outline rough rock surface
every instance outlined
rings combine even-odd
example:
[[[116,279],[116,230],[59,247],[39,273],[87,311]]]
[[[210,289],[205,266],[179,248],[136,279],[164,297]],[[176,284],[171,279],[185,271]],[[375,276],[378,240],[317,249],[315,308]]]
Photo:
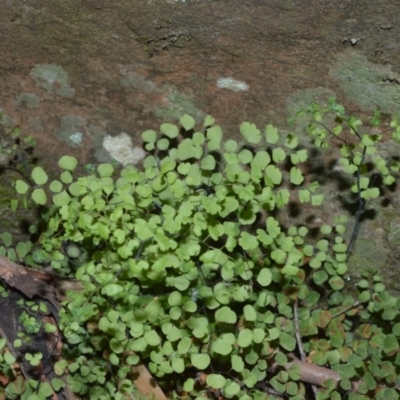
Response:
[[[140,145],[140,132],[146,129],[157,128],[162,121],[172,121],[185,112],[199,119],[206,114],[212,114],[230,136],[237,135],[239,123],[246,119],[263,127],[269,122],[284,128],[286,118],[308,102],[336,95],[350,110],[364,114],[377,108],[386,113],[398,112],[400,95],[400,32],[398,28],[400,9],[395,3],[359,1],[284,0],[265,1],[249,0],[149,0],[85,1],[7,0],[0,3],[0,107],[3,111],[5,124],[19,126],[24,134],[31,134],[38,142],[36,154],[42,164],[49,166],[55,165],[60,155],[67,153],[77,156],[83,163],[110,160],[102,145],[105,135],[116,136],[125,131],[131,138],[134,146]],[[399,196],[396,187],[382,204],[371,204],[376,214],[367,214],[351,264],[354,271],[364,267],[376,267],[392,278],[397,272],[400,218],[398,214]],[[325,187],[329,200],[315,217],[329,223],[334,212],[341,212],[339,183],[328,174],[325,179],[332,179]],[[388,141],[386,151],[392,154],[398,153],[398,148]],[[400,291],[400,283],[392,282],[392,287]],[[370,258],[363,249],[364,244],[372,253]],[[329,157],[316,162],[329,164]]]

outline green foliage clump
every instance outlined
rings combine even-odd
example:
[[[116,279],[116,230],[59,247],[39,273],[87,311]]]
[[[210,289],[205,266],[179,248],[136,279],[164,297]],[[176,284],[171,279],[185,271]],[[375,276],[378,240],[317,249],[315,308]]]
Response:
[[[60,158],[61,177],[50,182],[47,173],[39,166],[32,170],[33,188],[21,180],[16,182],[16,190],[42,206],[50,203],[40,235],[41,248],[34,253],[33,263],[48,260],[52,268],[61,275],[76,278],[83,282],[84,289],[70,297],[59,317],[64,339],[64,358],[54,365],[57,375],[68,371],[68,381],[73,391],[85,398],[122,399],[134,392],[131,377],[132,367],[143,361],[165,390],[171,390],[174,396],[188,396],[200,399],[215,397],[246,399],[305,398],[306,390],[298,364],[285,368],[293,355],[303,348],[309,362],[336,371],[342,379],[337,387],[329,381],[318,391],[317,399],[336,399],[347,392],[348,399],[398,398],[400,358],[399,343],[400,333],[399,300],[389,295],[378,277],[362,279],[353,295],[344,291],[348,247],[344,240],[346,216],[337,216],[332,226],[324,225],[315,241],[305,226],[283,227],[277,213],[292,201],[319,206],[323,201],[318,182],[309,182],[302,166],[308,160],[308,151],[300,147],[296,134],[282,134],[271,124],[262,131],[246,121],[240,127],[243,141],[224,140],[222,128],[208,115],[199,131],[192,116],[183,115],[179,126],[163,122],[159,132],[148,130],[142,136],[148,154],[142,168],[128,166],[118,171],[110,164],[100,164],[95,172],[85,176],[73,176],[78,161],[69,155]],[[317,147],[326,147],[330,136],[342,139],[340,165],[354,182],[352,190],[362,200],[379,196],[379,188],[371,186],[371,161],[388,185],[394,182],[393,172],[398,171],[398,162],[390,164],[376,152],[380,134],[359,133],[361,120],[346,116],[344,109],[333,101],[325,108],[313,104],[306,112],[312,119],[308,130]],[[334,116],[333,128],[322,123],[327,113]],[[347,143],[345,132],[359,139]],[[395,138],[400,127],[394,119]]]

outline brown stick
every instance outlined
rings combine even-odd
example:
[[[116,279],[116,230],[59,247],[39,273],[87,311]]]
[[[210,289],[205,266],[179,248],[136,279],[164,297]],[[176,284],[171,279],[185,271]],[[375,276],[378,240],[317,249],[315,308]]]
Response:
[[[337,384],[341,379],[340,375],[336,372],[328,368],[323,367],[300,360],[292,355],[291,361],[286,364],[284,369],[288,370],[292,365],[299,365],[301,370],[301,375],[300,380],[317,386],[322,386],[323,383],[329,379],[333,379]]]
[[[36,296],[46,299],[59,310],[60,304],[56,295],[56,287],[52,284],[54,281],[54,276],[41,271],[36,270],[23,266],[11,261],[5,257],[0,256],[0,278],[8,285],[18,290],[26,296],[31,299]]]
[[[136,387],[142,395],[149,399],[152,394],[154,399],[159,400],[168,400],[164,393],[158,385],[156,381],[152,376],[148,370],[144,365],[140,363],[140,364],[132,368],[132,379]]]

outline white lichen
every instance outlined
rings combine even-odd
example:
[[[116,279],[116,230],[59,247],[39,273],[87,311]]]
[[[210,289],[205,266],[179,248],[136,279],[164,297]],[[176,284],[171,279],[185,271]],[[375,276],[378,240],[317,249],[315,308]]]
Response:
[[[218,88],[227,89],[237,92],[242,91],[247,91],[250,87],[244,82],[239,81],[229,77],[225,78],[219,78],[217,81],[217,86]]]
[[[120,163],[124,166],[131,165],[136,165],[145,158],[146,152],[140,147],[133,147],[132,141],[131,137],[127,134],[123,132],[119,135],[114,137],[108,135],[104,138],[102,146],[108,152],[111,157]]]
[[[80,132],[75,132],[69,136],[70,141],[74,144],[77,145],[81,144],[81,143],[83,139],[83,134]]]

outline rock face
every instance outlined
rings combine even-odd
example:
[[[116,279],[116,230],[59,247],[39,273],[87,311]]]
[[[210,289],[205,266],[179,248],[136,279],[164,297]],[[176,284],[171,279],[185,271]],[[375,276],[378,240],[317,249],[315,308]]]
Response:
[[[9,125],[18,125],[24,133],[32,135],[38,143],[36,152],[42,164],[53,165],[62,154],[69,153],[78,157],[82,163],[109,161],[111,155],[102,147],[105,136],[117,136],[124,132],[131,138],[133,148],[140,145],[140,134],[143,130],[157,128],[161,122],[173,121],[186,112],[199,120],[206,114],[212,114],[229,135],[236,137],[240,122],[247,120],[264,127],[269,122],[284,128],[287,117],[312,100],[322,100],[335,94],[351,110],[362,114],[378,108],[384,113],[397,112],[400,96],[400,34],[396,27],[400,12],[396,4],[358,3],[346,2],[285,0],[268,1],[240,0],[162,0],[79,1],[58,2],[38,1],[31,4],[22,0],[9,0],[0,3],[0,107],[5,115],[3,119]],[[398,193],[388,191],[388,200],[375,219],[365,221],[360,234],[373,241],[383,255],[373,264],[379,269],[392,271],[399,221],[394,210],[399,203]],[[338,186],[332,181],[325,186],[329,199],[318,217],[329,223],[333,211],[341,212],[337,198]],[[399,150],[388,143],[388,151],[395,152]],[[373,229],[377,240],[368,233]],[[384,218],[390,216],[390,225]]]

